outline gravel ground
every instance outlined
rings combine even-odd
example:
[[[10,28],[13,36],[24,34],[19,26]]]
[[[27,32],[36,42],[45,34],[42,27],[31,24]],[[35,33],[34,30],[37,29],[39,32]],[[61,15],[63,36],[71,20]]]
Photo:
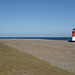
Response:
[[[19,49],[19,51],[24,52],[26,52],[36,57],[46,61],[50,63],[50,64],[55,66],[69,71],[70,72],[75,73],[75,43],[74,42],[60,41],[47,40],[43,40],[35,39],[34,40],[28,39],[0,39],[0,41],[5,43],[6,44],[7,44],[12,47],[16,47],[15,48]]]

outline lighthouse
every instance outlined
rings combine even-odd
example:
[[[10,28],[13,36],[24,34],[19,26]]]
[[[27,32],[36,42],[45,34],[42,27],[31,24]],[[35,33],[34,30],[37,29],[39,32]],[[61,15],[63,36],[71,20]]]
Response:
[[[75,41],[75,28],[73,28],[72,35],[72,41]]]
[[[72,39],[70,40],[67,41],[69,42],[75,42],[75,28],[73,28],[72,33]]]

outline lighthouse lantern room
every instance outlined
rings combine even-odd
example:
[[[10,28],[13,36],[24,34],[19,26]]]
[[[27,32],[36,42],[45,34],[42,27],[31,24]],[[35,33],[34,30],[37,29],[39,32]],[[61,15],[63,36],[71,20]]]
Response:
[[[73,28],[72,35],[72,41],[75,41],[75,28]]]

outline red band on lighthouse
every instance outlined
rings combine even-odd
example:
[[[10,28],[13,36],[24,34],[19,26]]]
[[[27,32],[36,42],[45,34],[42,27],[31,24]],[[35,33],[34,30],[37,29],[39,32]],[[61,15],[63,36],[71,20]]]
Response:
[[[75,31],[72,31],[72,36],[75,36]]]

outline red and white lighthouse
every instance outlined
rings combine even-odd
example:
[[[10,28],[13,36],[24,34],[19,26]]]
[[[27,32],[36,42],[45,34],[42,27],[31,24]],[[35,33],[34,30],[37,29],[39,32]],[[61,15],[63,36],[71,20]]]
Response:
[[[75,28],[73,28],[72,35],[72,41],[75,41]]]

